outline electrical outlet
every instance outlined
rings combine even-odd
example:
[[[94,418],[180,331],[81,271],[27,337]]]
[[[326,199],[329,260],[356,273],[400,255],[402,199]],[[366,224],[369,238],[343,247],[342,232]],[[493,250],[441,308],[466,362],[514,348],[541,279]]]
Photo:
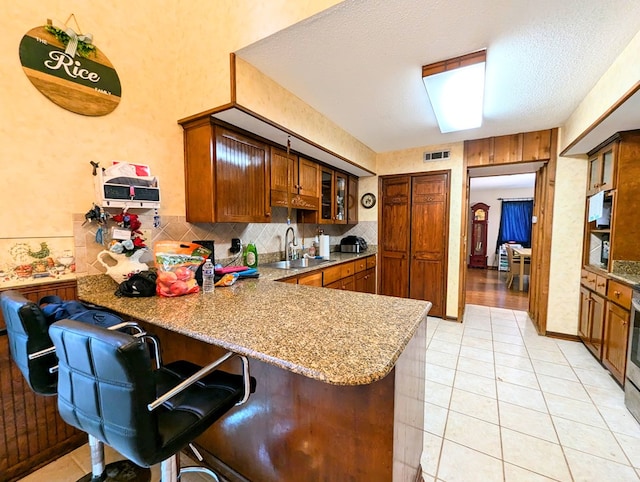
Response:
[[[230,252],[234,254],[239,253],[241,249],[241,240],[238,238],[232,238],[231,242],[231,246],[229,249]]]

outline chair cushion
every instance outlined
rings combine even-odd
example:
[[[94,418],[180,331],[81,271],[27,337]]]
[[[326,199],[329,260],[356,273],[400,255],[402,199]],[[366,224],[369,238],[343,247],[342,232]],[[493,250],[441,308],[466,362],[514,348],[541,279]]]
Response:
[[[163,445],[157,457],[156,463],[179,451],[200,435],[219,418],[232,408],[242,398],[244,393],[242,376],[230,374],[220,370],[216,370],[180,393],[155,410],[158,416],[158,425]],[[202,368],[202,367],[186,361],[178,361],[166,365],[155,372],[156,384],[158,391],[157,396],[162,395]],[[255,379],[251,385],[255,388]]]

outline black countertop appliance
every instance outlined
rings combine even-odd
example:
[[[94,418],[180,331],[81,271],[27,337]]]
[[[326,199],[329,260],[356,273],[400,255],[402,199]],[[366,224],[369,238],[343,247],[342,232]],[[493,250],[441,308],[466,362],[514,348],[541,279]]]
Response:
[[[340,251],[350,253],[359,253],[367,250],[367,244],[364,238],[356,236],[346,236],[341,240],[340,245]]]

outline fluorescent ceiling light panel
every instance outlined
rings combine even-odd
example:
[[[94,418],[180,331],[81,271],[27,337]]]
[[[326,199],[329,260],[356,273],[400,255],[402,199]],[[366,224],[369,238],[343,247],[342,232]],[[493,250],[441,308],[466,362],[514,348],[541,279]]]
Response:
[[[423,67],[423,81],[435,114],[441,132],[446,133],[480,127],[482,123],[482,116],[486,54],[486,49],[471,54]]]

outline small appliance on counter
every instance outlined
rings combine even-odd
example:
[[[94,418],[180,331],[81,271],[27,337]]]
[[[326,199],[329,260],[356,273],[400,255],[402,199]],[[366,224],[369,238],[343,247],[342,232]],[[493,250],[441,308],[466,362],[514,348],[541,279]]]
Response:
[[[340,245],[340,251],[344,253],[359,253],[367,250],[367,244],[364,238],[356,236],[346,236],[341,240]]]

